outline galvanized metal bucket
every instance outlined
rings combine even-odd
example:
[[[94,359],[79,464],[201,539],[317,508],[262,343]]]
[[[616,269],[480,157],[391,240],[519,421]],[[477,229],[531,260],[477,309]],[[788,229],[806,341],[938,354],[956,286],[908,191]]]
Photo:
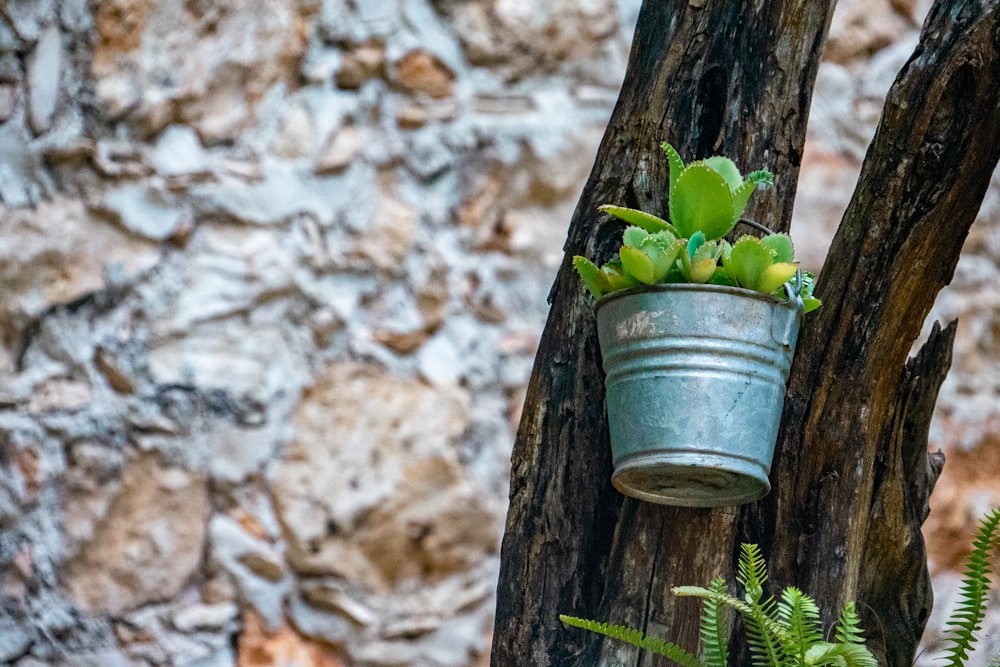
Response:
[[[770,491],[768,477],[782,411],[785,389],[804,307],[798,295],[787,301],[742,288],[694,284],[662,284],[616,292],[599,299],[595,310],[606,378],[606,396],[614,469],[612,483],[623,494],[655,503],[695,507],[736,505],[760,499]]]

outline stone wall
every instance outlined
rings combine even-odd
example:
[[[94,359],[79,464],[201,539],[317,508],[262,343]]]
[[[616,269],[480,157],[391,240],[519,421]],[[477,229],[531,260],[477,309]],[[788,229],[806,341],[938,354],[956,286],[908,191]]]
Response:
[[[255,666],[475,665],[487,659],[511,442],[567,225],[619,87],[639,0],[384,0],[184,0],[17,0],[0,10],[0,664]],[[955,368],[942,397],[934,440],[958,453],[943,479],[933,561],[944,590],[977,512],[1000,501],[996,482],[970,462],[997,451],[1000,224],[1000,185],[987,201],[939,317],[963,317]],[[879,99],[911,47],[924,5],[896,1],[841,3],[820,77],[795,226],[807,264],[818,269],[878,114]]]

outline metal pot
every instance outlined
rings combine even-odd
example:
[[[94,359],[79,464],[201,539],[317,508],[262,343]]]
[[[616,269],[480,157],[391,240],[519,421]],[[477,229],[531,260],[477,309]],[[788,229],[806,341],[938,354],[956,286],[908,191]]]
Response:
[[[629,289],[604,296],[596,305],[598,332],[606,375],[606,399],[614,468],[612,482],[621,493],[655,503],[696,507],[736,505],[757,500],[770,491],[768,478],[782,412],[785,389],[804,307],[798,295],[787,301],[742,288],[693,284],[668,284]]]

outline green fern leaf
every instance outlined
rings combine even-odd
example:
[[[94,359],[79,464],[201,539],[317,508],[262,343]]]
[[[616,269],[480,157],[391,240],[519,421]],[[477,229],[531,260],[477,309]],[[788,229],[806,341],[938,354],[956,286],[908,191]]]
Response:
[[[728,664],[728,633],[724,622],[723,613],[726,605],[718,599],[704,598],[700,628],[701,646],[701,659],[709,665],[724,667]],[[708,590],[720,595],[727,593],[727,585],[725,579],[720,577],[710,583]]]
[[[759,601],[763,594],[763,587],[767,580],[767,572],[766,563],[758,545],[744,542],[741,547],[741,554],[738,562],[737,581],[745,590],[747,603],[753,603]]]
[[[804,665],[805,656],[808,650],[814,645],[822,641],[823,637],[819,610],[814,600],[796,587],[788,587],[782,592],[781,599],[778,603],[777,612],[779,620],[788,631],[788,639],[784,644],[784,651],[788,658],[795,658],[788,661],[790,665]]]
[[[947,640],[950,645],[946,650],[946,657],[949,667],[963,667],[976,640],[976,632],[980,629],[985,612],[987,594],[989,590],[991,569],[988,557],[995,546],[1000,533],[1000,507],[985,516],[980,523],[972,551],[967,559],[966,568],[959,596],[959,607],[948,621],[948,629],[952,634]]]
[[[862,630],[860,626],[860,619],[856,612],[855,606],[853,602],[849,602],[842,610],[835,628],[835,637],[839,643],[848,644],[863,644],[865,640],[862,635]]]
[[[674,594],[680,597],[698,597],[712,600],[732,608],[739,612],[747,628],[749,642],[752,649],[755,641],[764,646],[764,650],[773,654],[774,662],[764,662],[759,664],[779,666],[781,663],[777,656],[780,652],[779,644],[789,641],[786,628],[775,617],[774,600],[769,598],[763,601],[747,602],[725,592],[697,586],[678,586],[671,589]],[[769,651],[766,647],[774,647]]]
[[[844,667],[879,667],[875,658],[868,648],[862,645],[854,644],[830,643],[820,642],[810,648],[801,664],[807,667],[835,666],[840,665]]]
[[[674,643],[657,638],[646,637],[642,632],[636,629],[618,625],[612,625],[595,621],[561,614],[558,618],[567,625],[577,627],[622,641],[641,649],[650,651],[665,657],[683,667],[716,667],[713,665],[707,665],[693,655]]]

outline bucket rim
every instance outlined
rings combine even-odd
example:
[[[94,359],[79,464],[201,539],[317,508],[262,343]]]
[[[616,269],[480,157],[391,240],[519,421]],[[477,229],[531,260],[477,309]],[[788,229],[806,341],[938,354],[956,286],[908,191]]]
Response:
[[[590,300],[595,313],[603,306],[615,300],[635,295],[649,293],[692,292],[702,292],[724,294],[739,297],[764,301],[770,304],[798,309],[801,301],[797,302],[791,299],[783,299],[754,290],[733,286],[696,283],[659,283],[650,285],[641,285],[613,292],[605,295],[596,301]]]

